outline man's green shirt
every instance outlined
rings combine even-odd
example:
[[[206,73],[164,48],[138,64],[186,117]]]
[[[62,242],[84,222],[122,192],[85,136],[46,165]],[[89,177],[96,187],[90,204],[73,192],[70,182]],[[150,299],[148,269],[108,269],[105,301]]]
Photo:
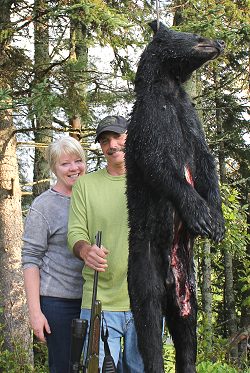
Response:
[[[108,267],[105,272],[99,272],[98,277],[98,286],[97,299],[101,301],[103,310],[112,311],[126,311],[130,310],[127,283],[128,251],[128,222],[125,189],[126,176],[110,176],[105,168],[96,172],[85,175],[79,178],[73,188],[69,215],[68,238],[69,248],[72,250],[75,243],[80,240],[84,240],[91,244],[95,243],[95,236],[97,231],[102,231],[102,245],[108,249],[109,253],[107,257],[108,263]],[[94,270],[84,265],[83,272],[84,283],[83,288],[82,308],[90,308],[92,297]]]

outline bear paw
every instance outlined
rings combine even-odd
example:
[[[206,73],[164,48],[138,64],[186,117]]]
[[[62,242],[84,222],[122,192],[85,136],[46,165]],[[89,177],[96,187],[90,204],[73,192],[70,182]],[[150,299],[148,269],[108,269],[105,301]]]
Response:
[[[186,209],[182,211],[181,215],[187,227],[191,234],[195,236],[208,237],[212,237],[212,218],[210,210],[205,201],[201,198],[193,203],[189,204]]]
[[[222,213],[211,208],[210,211],[211,211],[212,219],[212,230],[211,239],[217,243],[223,240],[223,239],[225,235],[225,226],[224,219]]]

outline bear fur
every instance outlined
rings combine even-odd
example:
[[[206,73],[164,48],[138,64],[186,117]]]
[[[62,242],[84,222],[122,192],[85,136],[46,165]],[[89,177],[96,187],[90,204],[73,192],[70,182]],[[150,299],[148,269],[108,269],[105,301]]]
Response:
[[[223,41],[206,39],[197,35],[170,30],[160,23],[159,30],[155,21],[150,24],[155,34],[152,40],[142,54],[135,79],[136,100],[132,113],[127,135],[125,156],[127,172],[127,192],[129,223],[129,249],[128,282],[129,294],[138,337],[138,344],[144,363],[145,373],[164,373],[162,353],[162,329],[164,316],[172,337],[176,352],[176,372],[181,373],[195,373],[197,343],[196,339],[197,311],[195,277],[193,261],[193,244],[196,236],[208,237],[217,242],[224,237],[224,225],[218,181],[214,159],[207,146],[202,128],[194,108],[182,85],[198,67],[220,55],[224,47]]]

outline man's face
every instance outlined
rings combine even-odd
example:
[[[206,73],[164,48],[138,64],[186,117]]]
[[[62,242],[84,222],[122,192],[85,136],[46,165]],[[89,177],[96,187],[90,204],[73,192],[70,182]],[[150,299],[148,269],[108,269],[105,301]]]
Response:
[[[101,134],[99,139],[100,145],[104,155],[107,160],[108,164],[112,165],[116,165],[124,163],[124,155],[125,143],[127,135],[126,133],[120,134],[118,134],[114,132],[108,131],[106,131]]]

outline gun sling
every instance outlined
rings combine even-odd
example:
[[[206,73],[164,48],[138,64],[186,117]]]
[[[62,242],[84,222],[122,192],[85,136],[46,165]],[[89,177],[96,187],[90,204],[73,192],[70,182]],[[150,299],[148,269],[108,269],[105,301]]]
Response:
[[[101,335],[101,338],[104,344],[104,350],[105,356],[103,361],[102,372],[103,373],[116,373],[116,367],[112,355],[111,357],[110,349],[108,343],[108,337],[109,335],[106,320],[105,320],[103,312],[102,313]],[[104,321],[105,323],[105,333],[104,330]]]

